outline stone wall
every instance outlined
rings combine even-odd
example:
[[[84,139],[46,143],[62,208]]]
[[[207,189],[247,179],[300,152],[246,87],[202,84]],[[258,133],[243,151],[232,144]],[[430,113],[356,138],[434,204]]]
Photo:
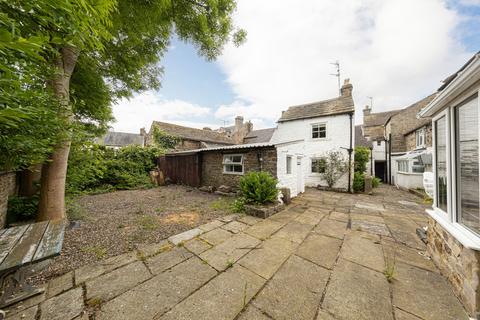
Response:
[[[223,154],[244,154],[244,172],[246,173],[250,171],[265,171],[270,173],[276,178],[277,158],[277,153],[274,147],[269,148],[241,149],[227,152],[218,151],[202,152],[202,185],[218,187],[221,185],[225,185],[236,188],[240,180],[243,175],[223,173]],[[257,154],[261,154],[263,161],[262,163],[259,162]]]
[[[416,149],[416,131],[413,131],[406,135],[405,138],[406,143],[407,151],[411,151]],[[426,131],[426,147],[431,147],[432,145],[432,125],[430,124],[425,127]]]
[[[466,248],[459,242],[439,224],[433,218],[429,217],[428,238],[427,250],[433,261],[452,285],[454,291],[469,313],[474,317],[478,315],[480,311],[480,286],[479,282],[480,272],[480,252]]]
[[[7,210],[8,201],[8,197],[15,194],[17,190],[16,181],[16,175],[14,172],[10,172],[4,173],[0,172],[0,228],[3,228],[5,226]]]

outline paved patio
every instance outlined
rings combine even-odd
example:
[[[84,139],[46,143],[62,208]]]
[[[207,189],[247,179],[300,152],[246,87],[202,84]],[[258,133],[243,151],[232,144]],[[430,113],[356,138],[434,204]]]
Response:
[[[356,319],[408,320],[421,319],[468,319],[467,315],[445,279],[424,254],[425,246],[416,235],[416,229],[425,225],[424,206],[419,198],[388,186],[381,186],[374,196],[344,194],[311,190],[299,197],[284,211],[264,220],[246,216],[229,216],[176,236],[153,246],[140,248],[136,251],[106,260],[102,264],[83,267],[49,282],[43,294],[9,308],[7,319],[69,320],[74,319],[116,320],[149,319],[259,319]]]

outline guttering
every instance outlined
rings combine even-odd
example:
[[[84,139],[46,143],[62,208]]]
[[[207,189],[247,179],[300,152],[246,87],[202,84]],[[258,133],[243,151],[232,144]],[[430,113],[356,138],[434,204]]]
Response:
[[[446,106],[463,91],[475,83],[475,82],[480,80],[480,53],[477,53],[468,65],[463,70],[459,71],[456,77],[444,88],[437,95],[428,105],[417,114],[417,118],[431,117]]]

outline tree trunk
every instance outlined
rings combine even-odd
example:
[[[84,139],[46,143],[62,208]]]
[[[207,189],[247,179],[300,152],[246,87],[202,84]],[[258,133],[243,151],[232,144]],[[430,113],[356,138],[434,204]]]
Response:
[[[38,221],[62,219],[66,217],[65,208],[65,184],[67,169],[69,151],[71,142],[67,139],[56,146],[55,150],[48,161],[43,165],[42,172],[40,194]],[[71,107],[69,103],[69,88],[71,75],[75,67],[78,57],[79,51],[73,47],[68,46],[60,49],[58,56],[53,60],[56,71],[51,83],[54,94],[60,102],[59,116],[66,119],[64,120],[70,123],[72,116]]]

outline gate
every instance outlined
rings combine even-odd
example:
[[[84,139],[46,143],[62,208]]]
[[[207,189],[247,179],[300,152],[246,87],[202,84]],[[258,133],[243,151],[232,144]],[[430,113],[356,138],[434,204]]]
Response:
[[[198,153],[182,155],[176,154],[166,155],[159,158],[159,170],[164,173],[165,178],[169,178],[172,183],[186,185],[194,187],[199,187],[201,184],[201,167],[200,154]]]

